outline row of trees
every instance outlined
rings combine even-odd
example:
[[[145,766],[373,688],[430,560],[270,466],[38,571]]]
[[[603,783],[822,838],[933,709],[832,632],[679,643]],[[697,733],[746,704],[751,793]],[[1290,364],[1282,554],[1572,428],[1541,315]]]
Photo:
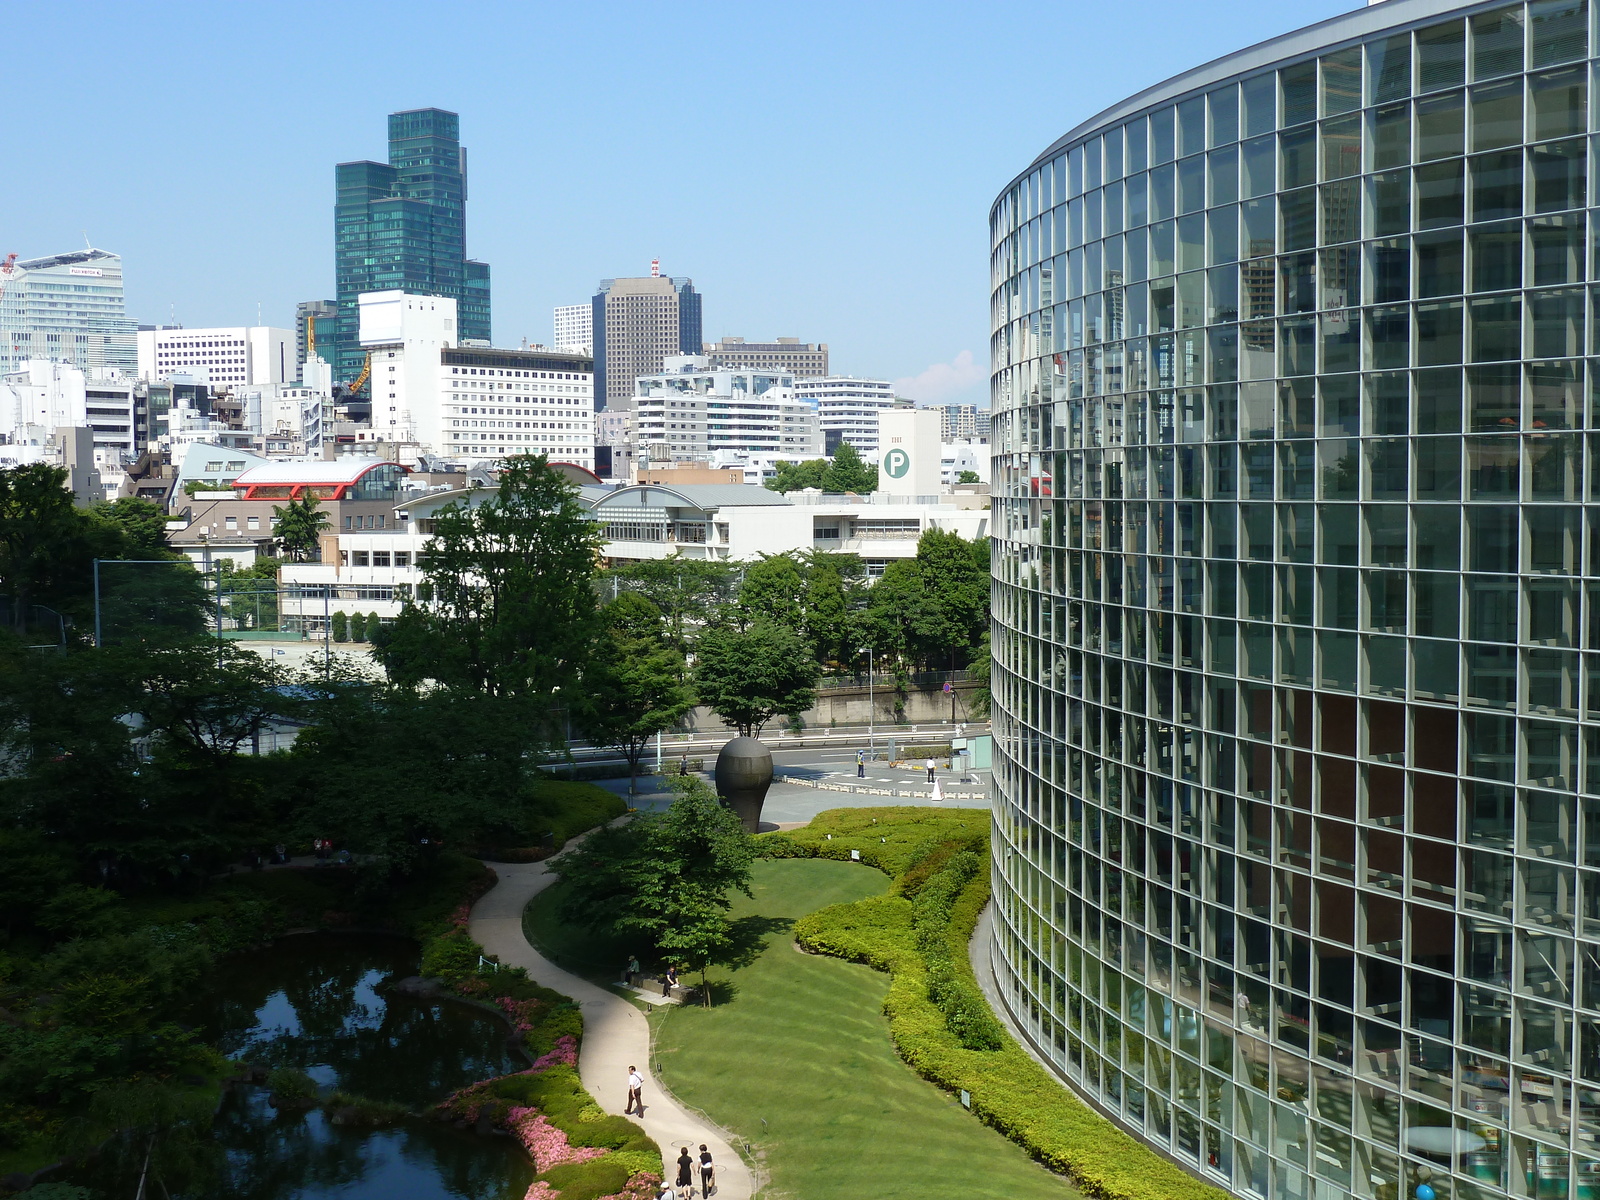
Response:
[[[776,462],[774,478],[765,482],[766,488],[783,493],[795,490],[818,489],[826,493],[843,494],[848,493],[865,494],[875,491],[878,485],[878,467],[864,461],[854,446],[847,442],[841,442],[832,459],[822,458],[794,463],[783,461]]]

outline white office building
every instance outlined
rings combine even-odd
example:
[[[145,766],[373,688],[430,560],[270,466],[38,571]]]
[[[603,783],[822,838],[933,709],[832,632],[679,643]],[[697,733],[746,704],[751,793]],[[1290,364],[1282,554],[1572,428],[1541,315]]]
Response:
[[[585,355],[541,350],[504,350],[456,345],[456,307],[454,299],[411,295],[394,291],[360,295],[360,342],[371,355],[371,422],[374,433],[389,442],[417,442],[436,454],[474,462],[521,454],[540,454],[592,470],[594,462],[594,404],[593,359]]]
[[[266,385],[295,381],[298,373],[294,330],[259,326],[190,329],[178,327],[142,329],[137,332],[138,377],[148,382],[162,382],[177,374],[204,378],[214,390],[234,390],[247,385]]]
[[[555,306],[554,311],[554,345],[557,350],[593,356],[593,303],[583,304]]]
[[[269,454],[288,454],[314,452],[320,449],[326,437],[330,437],[334,416],[334,404],[331,391],[322,387],[311,387],[301,383],[275,383],[233,389],[241,410],[242,425],[262,439]]]
[[[893,386],[889,381],[842,376],[797,379],[794,388],[796,397],[812,405],[817,410],[827,453],[831,455],[841,441],[847,441],[868,458],[877,451],[879,444],[879,413],[894,406]]]
[[[121,257],[95,248],[0,265],[0,374],[9,373],[31,359],[69,363],[84,370],[113,369],[131,376],[136,367],[135,324],[125,316]]]
[[[58,428],[86,426],[86,376],[82,369],[68,363],[35,359],[22,362],[14,369],[0,375],[0,441],[15,443],[37,440]]]
[[[666,358],[661,372],[637,378],[633,400],[633,443],[652,461],[704,461],[719,451],[730,450],[773,453],[792,460],[817,458],[824,450],[817,409],[795,396],[793,375],[777,371],[713,367],[706,356],[686,355]]]

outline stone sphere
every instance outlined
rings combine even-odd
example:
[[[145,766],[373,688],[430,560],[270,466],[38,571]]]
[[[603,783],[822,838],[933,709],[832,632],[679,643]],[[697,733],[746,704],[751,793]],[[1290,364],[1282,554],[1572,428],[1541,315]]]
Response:
[[[747,832],[758,833],[764,799],[773,777],[772,755],[769,749],[757,739],[741,736],[729,741],[719,753],[714,774],[717,791],[739,817]]]

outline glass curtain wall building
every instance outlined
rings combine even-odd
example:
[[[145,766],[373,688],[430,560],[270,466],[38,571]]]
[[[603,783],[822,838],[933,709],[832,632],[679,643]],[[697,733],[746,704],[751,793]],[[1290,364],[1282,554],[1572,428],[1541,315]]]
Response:
[[[331,360],[338,380],[345,383],[357,377],[366,357],[359,344],[359,294],[399,289],[411,294],[449,297],[457,301],[460,341],[489,344],[491,335],[490,272],[488,264],[466,259],[465,209],[467,198],[466,152],[459,142],[459,115],[433,108],[393,113],[388,118],[389,163],[362,161],[336,165],[335,249],[338,316],[337,341]]]
[[[1582,0],[1484,6],[1389,0],[1213,62],[1122,102],[1064,136],[1003,191],[991,211],[994,501],[995,974],[1005,1002],[1038,1051],[1083,1095],[1194,1172],[1244,1196],[1410,1198],[1424,1182],[1440,1197],[1600,1197],[1600,439],[1599,227],[1591,213],[1594,11]]]

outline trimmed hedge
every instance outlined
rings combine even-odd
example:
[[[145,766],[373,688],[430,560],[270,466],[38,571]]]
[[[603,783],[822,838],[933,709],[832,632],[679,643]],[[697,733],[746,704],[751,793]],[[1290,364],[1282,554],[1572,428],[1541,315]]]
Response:
[[[1098,1200],[1224,1200],[1224,1192],[1189,1175],[1091,1110],[1031,1057],[994,1018],[982,996],[967,953],[978,919],[989,899],[987,812],[891,808],[824,811],[805,829],[760,837],[771,857],[817,856],[849,859],[851,849],[896,879],[896,894],[825,908],[796,923],[796,941],[808,950],[865,963],[890,974],[891,984],[883,1006],[898,1053],[918,1074],[951,1092],[968,1091],[974,1114]]]

